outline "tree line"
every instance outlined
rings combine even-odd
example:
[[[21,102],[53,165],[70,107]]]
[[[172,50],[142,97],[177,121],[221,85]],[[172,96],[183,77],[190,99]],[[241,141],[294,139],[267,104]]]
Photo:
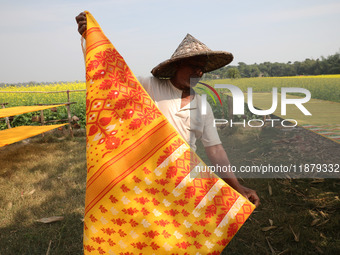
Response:
[[[288,63],[282,63],[274,62],[276,63],[266,62],[258,64],[252,64],[248,65],[243,62],[239,62],[237,66],[230,65],[211,72],[204,75],[205,79],[241,78],[252,77],[277,77],[288,76],[311,75],[334,74],[340,74],[340,52],[333,55],[327,57],[323,57],[316,59],[310,59],[308,58],[303,61],[295,61],[293,64],[290,60]]]

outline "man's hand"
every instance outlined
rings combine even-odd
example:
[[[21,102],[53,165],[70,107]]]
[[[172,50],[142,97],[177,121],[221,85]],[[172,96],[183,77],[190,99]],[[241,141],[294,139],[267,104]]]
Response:
[[[85,34],[84,33],[87,29],[87,21],[85,12],[81,12],[78,16],[75,17],[77,18],[75,18],[78,25],[78,31],[80,34],[81,35]]]
[[[226,172],[222,177],[223,180],[234,189],[249,200],[251,202],[257,206],[260,204],[260,200],[258,196],[254,190],[248,188],[241,185],[238,181],[236,177],[233,172]],[[213,165],[225,166],[229,166],[230,164],[228,157],[221,143],[213,146],[205,147],[206,153],[208,157],[212,164]]]
[[[260,205],[260,200],[256,192],[256,191],[241,185],[242,184],[235,184],[235,182],[230,182],[232,181],[228,178],[223,178],[223,180],[227,183],[243,196],[246,198],[257,207]]]
[[[260,205],[260,200],[255,190],[250,189],[241,185],[240,190],[237,191],[249,200],[249,201],[253,203],[256,207]]]

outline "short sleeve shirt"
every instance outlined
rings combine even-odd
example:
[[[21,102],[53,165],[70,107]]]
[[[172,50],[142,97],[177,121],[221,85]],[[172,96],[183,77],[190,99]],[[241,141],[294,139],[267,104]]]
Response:
[[[201,111],[202,107],[201,98],[198,94],[195,94],[194,99],[188,104],[181,108],[181,103],[182,91],[173,86],[169,79],[161,80],[152,76],[147,78],[139,78],[139,80],[152,99],[154,100],[156,105],[167,119],[187,142],[193,150],[196,150],[196,140],[200,139],[205,147],[221,144],[220,138],[214,125],[214,118],[212,110],[209,104],[207,102],[207,107],[206,114],[202,116]]]

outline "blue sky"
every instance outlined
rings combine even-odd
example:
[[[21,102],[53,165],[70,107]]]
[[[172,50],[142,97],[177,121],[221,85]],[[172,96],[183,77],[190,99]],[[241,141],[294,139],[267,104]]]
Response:
[[[248,1],[209,0],[183,1],[141,0],[100,0],[96,1],[78,0],[44,1],[0,0],[0,82],[10,83],[36,81],[66,81],[85,80],[84,63],[75,18],[78,13],[84,10],[89,10],[101,26],[104,32],[125,59],[136,76],[149,76],[151,69],[159,63],[169,58],[188,32],[214,50],[225,50],[234,54],[234,66],[239,62],[248,63],[301,61],[307,58],[317,58],[330,55],[340,51],[340,1],[320,0]]]

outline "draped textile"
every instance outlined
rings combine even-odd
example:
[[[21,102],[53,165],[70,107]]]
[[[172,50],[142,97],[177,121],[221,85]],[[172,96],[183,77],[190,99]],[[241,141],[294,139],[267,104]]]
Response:
[[[86,44],[86,66],[87,94],[86,99],[87,109],[86,113],[87,123],[87,180],[85,206],[83,246],[85,254],[121,254],[125,255],[144,254],[219,254],[232,238],[256,207],[215,175],[195,171],[195,166],[205,166],[195,153],[191,152],[189,146],[169,123],[137,80],[121,56],[103,33],[97,22],[90,13],[86,12],[87,19]]]
[[[8,117],[26,113],[31,112],[33,112],[48,109],[61,106],[64,104],[59,104],[61,105],[57,105],[39,106],[21,106],[6,108],[0,109],[0,118]]]
[[[28,138],[48,131],[65,125],[67,124],[59,124],[57,125],[37,126],[21,126],[4,130],[0,131],[0,147],[1,147],[20,141]]]

